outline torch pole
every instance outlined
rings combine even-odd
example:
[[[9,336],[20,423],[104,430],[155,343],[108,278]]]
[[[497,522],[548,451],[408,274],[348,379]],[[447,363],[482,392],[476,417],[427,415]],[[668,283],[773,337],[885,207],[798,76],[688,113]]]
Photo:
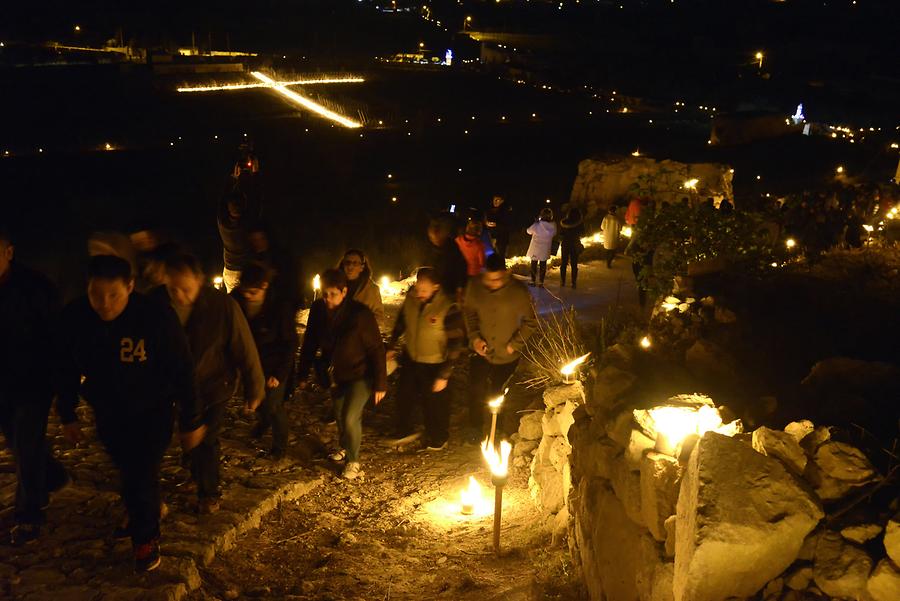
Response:
[[[500,539],[501,525],[503,488],[507,481],[507,476],[500,476],[492,475],[492,482],[495,487],[495,503],[494,514],[493,537],[493,547],[495,554],[500,554]]]
[[[495,438],[497,418],[497,414],[495,410],[491,409],[492,416],[491,421],[491,427],[489,441],[489,448],[494,449],[495,447],[494,442]]]

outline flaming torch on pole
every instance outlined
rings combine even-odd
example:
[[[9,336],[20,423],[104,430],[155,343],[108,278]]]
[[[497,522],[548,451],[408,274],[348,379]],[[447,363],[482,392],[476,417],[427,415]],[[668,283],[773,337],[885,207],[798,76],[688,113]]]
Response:
[[[489,439],[489,445],[491,449],[495,449],[495,437],[498,414],[505,399],[505,395],[509,389],[507,388],[502,395],[488,402],[488,407],[491,414],[491,427]]]
[[[482,444],[482,453],[491,470],[492,482],[495,488],[494,520],[493,535],[493,548],[495,553],[499,555],[500,549],[500,533],[502,509],[502,502],[503,488],[508,480],[508,467],[511,445],[507,440],[500,441],[499,451],[491,445],[487,439]]]

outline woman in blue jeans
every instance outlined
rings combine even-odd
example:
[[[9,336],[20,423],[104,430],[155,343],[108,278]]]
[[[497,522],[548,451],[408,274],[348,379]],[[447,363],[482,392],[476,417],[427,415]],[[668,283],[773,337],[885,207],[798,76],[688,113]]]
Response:
[[[322,298],[314,302],[310,310],[306,332],[301,349],[300,366],[301,389],[306,387],[305,381],[318,351],[328,366],[329,383],[340,437],[340,447],[330,457],[336,461],[346,461],[342,477],[354,480],[360,473],[359,450],[362,437],[362,416],[364,407],[373,392],[376,405],[384,398],[387,388],[385,349],[375,317],[371,310],[361,303],[348,298],[348,284],[345,272],[330,268],[321,275]]]

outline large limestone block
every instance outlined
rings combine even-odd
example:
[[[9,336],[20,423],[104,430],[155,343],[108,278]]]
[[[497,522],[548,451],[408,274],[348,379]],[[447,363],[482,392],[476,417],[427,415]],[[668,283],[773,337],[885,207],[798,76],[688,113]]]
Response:
[[[544,436],[566,436],[570,428],[575,422],[573,415],[576,405],[567,402],[548,409],[544,414],[542,418],[541,424]]]
[[[657,541],[664,542],[666,538],[665,520],[675,514],[678,495],[682,474],[682,468],[675,458],[656,452],[650,451],[643,456],[640,466],[641,507],[644,523]]]
[[[694,449],[682,480],[677,506],[676,551],[674,593],[675,601],[720,601],[729,597],[749,597],[786,569],[796,558],[805,538],[823,516],[822,509],[812,494],[778,461],[755,452],[750,446],[723,435],[708,431]]]
[[[789,423],[784,429],[785,433],[790,434],[798,443],[815,430],[814,424],[809,420],[801,420],[799,421]]]
[[[805,469],[808,459],[804,451],[795,437],[788,433],[774,430],[764,427],[760,427],[752,433],[752,445],[755,450],[765,455],[774,457],[780,460],[795,474],[802,475]]]
[[[606,365],[612,365],[624,370],[628,371],[633,367],[634,361],[635,351],[634,347],[630,347],[623,344],[615,344],[606,348],[601,357],[601,364]]]
[[[667,568],[674,569],[674,564],[664,562],[661,546],[650,537],[645,534],[641,538],[639,546],[640,562],[636,576],[636,586],[641,601],[651,601],[662,598],[654,589],[658,586],[668,590],[670,600],[672,595],[671,574],[666,584],[666,576]]]
[[[826,532],[818,538],[813,568],[813,576],[816,586],[829,596],[833,597],[854,599],[865,589],[869,575],[872,569],[872,560],[865,551],[853,545],[849,544],[837,532]]]
[[[624,507],[603,479],[584,479],[573,497],[576,504],[575,514],[575,534],[586,586],[593,601],[609,600],[622,601],[640,601],[637,585],[638,573],[642,568],[641,540],[645,531],[627,518]]]
[[[866,589],[874,601],[895,601],[900,600],[900,570],[890,559],[884,559],[879,562],[874,571],[869,578],[867,582]]]
[[[567,493],[567,484],[564,477],[569,475],[568,462],[565,463],[564,470],[557,467],[554,463],[560,464],[559,456],[568,446],[563,437],[546,437],[541,440],[531,465],[531,474],[529,480],[529,489],[532,498],[545,516],[556,513],[564,506]]]
[[[818,447],[804,475],[813,486],[821,499],[827,501],[839,499],[845,496],[854,489],[872,482],[876,475],[875,469],[864,454],[859,449],[844,443],[833,441],[828,441]]]
[[[574,442],[570,458],[574,479],[597,477],[612,479],[614,461],[620,460],[621,449],[608,438],[595,439],[589,438],[579,440]]]
[[[609,365],[601,370],[595,379],[590,400],[588,407],[594,411],[610,409],[635,385],[637,377],[631,373],[613,365]]]
[[[570,403],[576,407],[584,404],[585,394],[583,386],[579,380],[572,383],[546,388],[543,394],[543,400],[546,408],[550,409],[566,403]]]
[[[518,432],[520,436],[521,440],[540,440],[543,434],[542,427],[542,420],[545,412],[540,411],[534,411],[525,414],[520,420]]]
[[[634,523],[640,526],[645,526],[643,513],[641,507],[641,493],[640,472],[631,470],[628,465],[622,462],[617,462],[614,466],[614,470],[612,482],[613,490],[625,508],[626,514]]]
[[[861,545],[878,536],[883,530],[882,526],[875,524],[859,524],[844,528],[840,531],[842,536],[849,541]]]
[[[696,377],[705,380],[733,383],[737,381],[737,367],[733,357],[715,343],[700,338],[685,352],[685,365],[690,373]]]
[[[896,565],[900,565],[900,514],[893,517],[887,524],[884,539],[884,546],[888,555]]]

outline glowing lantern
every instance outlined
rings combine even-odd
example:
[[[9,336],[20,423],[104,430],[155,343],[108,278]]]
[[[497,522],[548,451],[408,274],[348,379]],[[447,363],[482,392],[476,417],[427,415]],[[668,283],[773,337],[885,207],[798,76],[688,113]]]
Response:
[[[786,248],[790,250],[795,248],[797,243],[796,244],[796,240],[792,238],[789,238],[785,240],[785,244]]]
[[[724,423],[717,409],[707,397],[699,397],[706,402],[698,403],[675,404],[656,407],[648,410],[636,409],[633,413],[635,419],[645,432],[656,440],[656,451],[678,457],[686,441],[693,437],[702,437],[706,432],[713,431],[728,436],[733,436],[743,430],[740,420]]]
[[[644,336],[640,341],[640,346],[645,350],[650,348],[652,344],[650,339],[648,336]]]
[[[633,230],[630,226],[626,226],[622,228],[621,232],[623,236],[627,238],[631,238],[633,234]]]

